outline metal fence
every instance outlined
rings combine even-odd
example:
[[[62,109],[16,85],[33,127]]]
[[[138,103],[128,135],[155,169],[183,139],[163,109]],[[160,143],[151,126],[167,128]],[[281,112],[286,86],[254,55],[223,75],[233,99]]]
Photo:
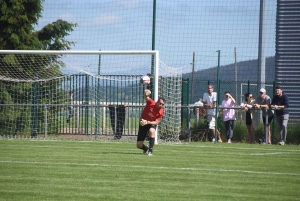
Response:
[[[0,87],[5,87],[5,90],[9,89],[10,95],[2,94],[2,100],[7,104],[0,104],[0,135],[21,135],[36,136],[40,135],[44,136],[60,134],[65,135],[84,135],[107,136],[136,136],[139,124],[139,118],[144,106],[144,102],[142,93],[144,87],[138,83],[131,85],[127,84],[120,86],[117,82],[113,81],[106,85],[101,86],[101,90],[99,90],[99,82],[95,77],[91,77],[87,75],[74,75],[58,79],[44,83],[28,83],[4,82]],[[198,120],[202,118],[193,114],[194,104],[207,90],[207,84],[213,84],[218,94],[218,102],[220,106],[225,91],[230,91],[232,95],[236,100],[239,106],[244,100],[244,93],[251,92],[257,99],[260,86],[265,87],[268,95],[272,98],[274,94],[275,83],[259,83],[247,81],[232,82],[230,81],[220,81],[218,87],[216,81],[212,81],[194,80],[192,84],[188,79],[184,79],[182,87],[182,105],[176,105],[176,107],[181,107],[181,120],[180,125],[182,134],[178,138],[189,141],[194,140],[199,141],[199,137],[195,138],[195,134],[197,130],[201,129],[206,132],[206,140],[209,140],[209,136],[206,123]],[[243,123],[244,113],[240,108],[236,108],[237,123],[241,128],[234,133],[236,141],[242,141],[247,138],[247,132]],[[261,125],[256,130],[258,140],[264,138],[264,134],[261,117],[260,120]],[[290,116],[289,127],[293,126],[295,122],[299,122],[299,119]],[[299,110],[294,105],[290,109],[290,113],[299,114]],[[276,124],[272,124],[272,133],[279,133],[276,129]],[[224,129],[220,118],[219,126],[224,136]],[[288,88],[286,92],[289,96]],[[6,103],[11,101],[11,105]],[[167,133],[169,129],[164,129]],[[168,110],[167,104],[165,109]]]
[[[8,111],[17,115],[22,111],[23,115],[13,118],[7,118],[0,130],[2,135],[26,135],[37,136],[39,133],[45,136],[53,134],[92,135],[125,135],[129,136],[136,135],[139,124],[139,118],[144,105],[133,104],[117,105],[108,104],[106,105],[101,104],[97,105],[93,104],[88,104],[80,102],[76,102],[73,104],[4,104],[0,105],[1,109]]]
[[[42,105],[10,104],[0,104],[1,110],[7,110],[13,113],[18,113],[22,110],[27,110],[32,112],[24,112],[23,116],[19,117],[14,120],[7,118],[4,126],[0,127],[1,136],[23,136],[38,137],[36,136],[47,137],[59,134],[63,136],[71,135],[75,138],[83,135],[87,136],[91,136],[95,139],[106,136],[117,139],[128,137],[136,137],[138,132],[140,115],[143,109],[144,105],[104,105],[82,104],[62,104],[56,105],[46,104]],[[202,107],[192,105],[186,106],[177,106],[188,112],[181,118],[188,119],[181,124],[181,132],[179,136],[179,140],[188,142],[199,141],[211,141],[211,134],[209,130],[205,115],[199,116],[198,110]],[[244,122],[245,114],[239,106],[235,107],[236,115],[235,127],[233,137],[233,141],[240,142],[246,142],[248,137],[246,126]],[[290,121],[288,125],[289,130],[287,140],[292,143],[299,143],[299,122]],[[261,117],[258,118],[262,121],[255,129],[256,142],[264,142],[266,134]],[[279,142],[279,133],[277,125],[274,119],[271,125],[272,141]],[[222,139],[226,140],[226,135],[224,126],[222,116],[218,116],[218,129],[220,130]],[[168,105],[166,105],[164,110],[168,110]],[[158,127],[158,138],[160,134]]]
[[[220,87],[217,86],[217,81],[213,80],[203,81],[205,80],[195,80],[189,83],[191,89],[194,89],[188,92],[190,99],[188,103],[192,104],[199,100],[198,99],[203,97],[203,93],[207,92],[207,84],[211,84],[215,86],[215,92],[218,92],[218,102],[221,103],[225,91],[230,91],[231,95],[236,99],[238,106],[244,101],[244,94],[248,92],[252,93],[254,98],[255,99],[259,98],[259,92],[260,88],[266,88],[266,94],[272,99],[275,95],[275,89],[278,84],[274,81],[272,82],[260,83],[253,81],[248,80],[240,81],[220,81]],[[295,93],[288,88],[290,87],[284,87],[283,90],[289,98],[290,118],[292,121],[296,121],[300,120],[300,113],[296,111],[298,111],[298,105],[300,104],[300,100],[295,98]],[[291,85],[296,85],[300,86],[300,82],[296,83],[295,82],[291,83],[290,81]],[[289,85],[289,82],[286,82],[286,85]]]

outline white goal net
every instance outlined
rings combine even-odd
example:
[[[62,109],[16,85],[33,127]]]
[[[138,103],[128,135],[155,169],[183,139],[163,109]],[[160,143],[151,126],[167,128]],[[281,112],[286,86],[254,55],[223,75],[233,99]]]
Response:
[[[0,135],[17,135],[82,134],[101,136],[137,136],[138,119],[145,104],[143,98],[143,91],[146,87],[140,84],[140,76],[145,75],[151,76],[151,83],[148,87],[152,90],[152,97],[155,101],[160,97],[164,97],[167,101],[164,118],[158,128],[158,141],[174,142],[179,141],[181,114],[181,108],[176,106],[181,105],[181,95],[182,69],[170,67],[159,61],[159,51],[28,51],[0,50],[0,91],[1,102]]]

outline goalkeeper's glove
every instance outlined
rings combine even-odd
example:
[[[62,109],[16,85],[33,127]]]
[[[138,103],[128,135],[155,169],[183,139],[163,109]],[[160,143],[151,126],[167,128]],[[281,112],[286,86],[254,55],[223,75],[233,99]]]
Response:
[[[140,124],[142,126],[144,126],[148,124],[148,121],[143,119],[141,119]]]

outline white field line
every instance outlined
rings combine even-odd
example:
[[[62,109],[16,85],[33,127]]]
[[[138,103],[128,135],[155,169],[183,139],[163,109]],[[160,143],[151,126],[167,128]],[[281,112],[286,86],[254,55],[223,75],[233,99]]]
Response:
[[[175,145],[166,145],[169,146],[185,146],[197,148],[203,148],[224,149],[222,148],[226,149],[230,149],[247,150],[256,150],[271,151],[269,150],[276,151],[285,151],[296,152],[300,152],[300,148],[299,150],[291,149],[283,149],[267,148],[269,149],[263,148],[247,147],[234,147],[229,145],[227,146],[215,146],[213,145],[209,146],[205,145],[195,146],[187,144],[188,145],[177,145],[173,144]],[[268,145],[260,145],[262,146],[266,146],[271,147]]]
[[[197,151],[183,151],[171,150],[168,152],[174,152],[174,153],[178,152],[182,152],[192,154],[202,155],[215,154],[226,155],[243,156],[253,156],[268,155],[279,154],[277,155],[284,154],[298,154],[300,153],[285,150],[281,150],[281,152],[273,152],[267,153],[269,152],[259,153],[246,153],[228,152],[210,151],[211,152],[205,151],[206,152],[201,152],[201,150]]]
[[[198,146],[196,147],[207,148],[219,148],[238,149],[242,150],[269,151],[276,151],[274,152],[254,153],[240,153],[233,151],[235,152],[227,152],[221,151],[223,152],[214,151],[210,152],[206,151],[207,152],[203,153],[199,150],[195,151],[179,150],[169,150],[169,152],[178,153],[183,152],[187,153],[200,155],[203,154],[217,154],[234,155],[238,155],[242,156],[245,155],[249,156],[250,155],[255,156],[272,155],[293,154],[299,154],[300,150],[296,150],[284,149],[285,150],[279,149],[273,149],[253,148],[244,148],[228,147],[224,147],[204,146]],[[50,145],[26,145],[27,148],[53,148],[74,149],[90,149],[90,147],[80,146],[70,146]],[[122,150],[127,151],[134,151],[138,150],[135,148],[131,148],[133,149],[114,149],[120,151]],[[4,146],[13,147],[24,147],[24,145],[11,145],[9,144]],[[102,147],[98,150],[99,152],[107,150],[111,150],[111,148],[104,148]]]
[[[246,153],[229,152],[218,152],[214,151],[210,152],[204,151],[206,152],[196,151],[182,151],[170,150],[170,152],[183,152],[191,154],[204,155],[211,154],[215,155],[213,154],[228,155],[248,156],[252,156],[269,155],[274,155],[278,154],[276,155],[287,154],[296,154],[296,155],[299,153],[287,152],[289,151],[283,152],[274,152],[266,153],[268,152],[262,153],[250,153],[252,154]]]
[[[215,169],[195,168],[192,167],[188,168],[178,168],[174,167],[154,166],[150,166],[122,165],[111,165],[107,164],[87,163],[78,163],[54,162],[41,162],[13,161],[0,161],[0,163],[7,163],[22,164],[26,164],[47,165],[67,165],[82,166],[86,166],[107,167],[113,167],[128,168],[130,169],[135,168],[150,169],[148,168],[155,169],[178,170],[179,171],[197,171],[218,172],[230,172],[243,173],[256,174],[275,175],[296,176],[300,176],[300,174],[299,173],[279,172],[264,172],[260,171],[242,170],[219,169]]]
[[[249,155],[255,155],[253,156],[258,155],[277,155],[286,154],[290,154],[292,153],[284,152],[273,152],[269,153],[253,153]]]
[[[228,152],[218,152],[214,151],[210,152],[193,151],[177,150],[170,150],[169,152],[175,153],[179,153],[184,152],[188,154],[195,154],[199,155],[216,154],[233,155],[246,156],[252,155],[253,156],[272,155],[291,154],[299,154],[294,152],[284,150],[284,152],[276,152],[266,153],[268,152],[262,153],[250,153],[252,154],[246,153]],[[74,147],[56,146],[51,146],[45,145],[47,146],[37,145],[29,145],[28,148],[36,147],[39,148],[54,148],[73,149],[90,149],[90,147]],[[115,151],[135,151],[138,149],[134,148],[136,149],[115,149]],[[111,150],[111,148],[102,148],[97,151],[100,152],[107,150]],[[20,146],[25,147],[22,145],[8,145],[11,146]]]

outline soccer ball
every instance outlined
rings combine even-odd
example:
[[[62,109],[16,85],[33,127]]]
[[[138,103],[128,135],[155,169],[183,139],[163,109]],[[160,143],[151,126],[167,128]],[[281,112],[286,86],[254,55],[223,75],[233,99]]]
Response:
[[[146,85],[150,84],[150,77],[146,75],[142,76],[140,80],[141,84]]]

